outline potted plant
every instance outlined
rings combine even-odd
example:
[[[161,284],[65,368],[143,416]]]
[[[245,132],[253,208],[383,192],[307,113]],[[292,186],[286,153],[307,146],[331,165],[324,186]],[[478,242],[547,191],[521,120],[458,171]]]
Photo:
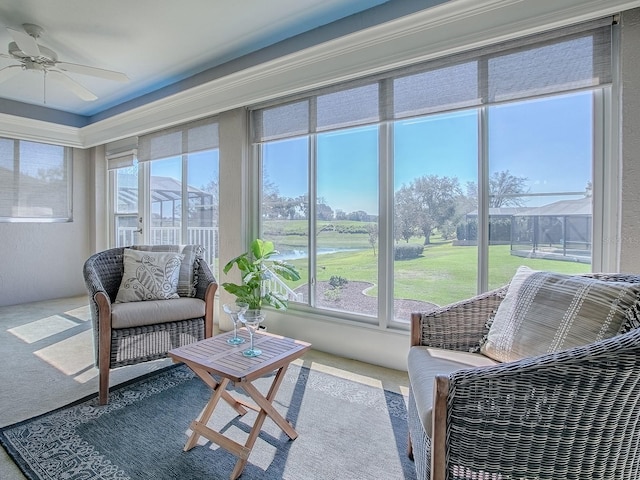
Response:
[[[242,285],[229,282],[222,283],[222,287],[228,292],[236,296],[236,301],[248,303],[250,309],[259,310],[266,304],[280,310],[286,310],[288,306],[288,300],[285,296],[277,292],[273,292],[266,288],[265,281],[276,275],[291,281],[296,281],[300,279],[300,275],[294,266],[286,262],[268,259],[280,253],[275,249],[273,242],[256,238],[251,244],[250,250],[232,259],[225,266],[223,271],[226,275],[235,265],[240,270],[242,277]]]

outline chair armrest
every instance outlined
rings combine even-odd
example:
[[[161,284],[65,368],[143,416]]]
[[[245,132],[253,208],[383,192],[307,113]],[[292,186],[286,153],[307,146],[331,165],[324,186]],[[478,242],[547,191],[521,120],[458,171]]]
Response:
[[[411,346],[420,345],[462,351],[476,351],[479,347],[481,341],[488,331],[488,322],[495,314],[500,303],[506,294],[507,286],[499,288],[457,303],[450,304],[428,313],[416,312],[411,314]]]
[[[83,265],[83,275],[89,298],[89,303],[94,333],[94,347],[97,364],[101,334],[103,341],[106,334],[110,335],[110,320],[111,304],[115,299],[122,278],[123,268],[122,256],[124,249],[119,247],[96,253],[90,256]],[[101,329],[101,323],[108,323],[109,327]]]
[[[207,290],[211,284],[215,284],[217,289],[217,282],[209,266],[205,260],[200,260],[197,272],[197,277],[198,281],[196,285],[196,293],[195,297],[206,301],[206,294]]]
[[[640,387],[640,328],[627,333],[585,346],[495,366],[461,370],[450,374],[446,402],[440,402],[440,409],[434,408],[434,418],[446,418],[446,431],[433,430],[433,448],[437,450],[437,444],[445,445],[446,479],[453,472],[465,472],[464,478],[567,478],[570,472],[580,472],[570,477],[578,479],[607,478],[626,479],[637,478],[639,437],[638,426]],[[431,476],[439,479],[442,472]]]
[[[202,260],[199,262],[198,275],[198,282],[196,286],[196,298],[199,298],[205,301],[205,338],[213,337],[214,311],[214,307],[215,295],[218,285],[215,278],[206,261]]]

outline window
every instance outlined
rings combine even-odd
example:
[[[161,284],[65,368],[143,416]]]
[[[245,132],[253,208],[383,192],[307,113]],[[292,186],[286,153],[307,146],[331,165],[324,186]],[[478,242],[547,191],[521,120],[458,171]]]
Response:
[[[71,148],[67,147],[0,137],[0,221],[11,222],[52,222],[72,220],[71,195],[72,182],[71,178],[72,166]]]
[[[112,181],[115,241],[117,246],[125,246],[134,243],[163,244],[199,244],[204,246],[206,259],[216,274],[217,268],[219,155],[218,124],[211,118],[146,135],[139,139],[137,154],[115,155],[109,166],[113,170]]]
[[[254,109],[251,116],[254,153],[261,175],[261,236],[274,241],[282,258],[292,261],[304,275],[301,281],[287,285],[299,308],[317,310],[326,315],[379,325],[406,328],[411,311],[433,309],[507,283],[519,265],[564,272],[585,272],[591,269],[593,223],[602,220],[592,217],[594,166],[601,165],[602,153],[593,148],[601,142],[606,127],[596,114],[605,110],[603,90],[610,87],[610,26],[604,21],[485,48],[321,91],[285,102]]]

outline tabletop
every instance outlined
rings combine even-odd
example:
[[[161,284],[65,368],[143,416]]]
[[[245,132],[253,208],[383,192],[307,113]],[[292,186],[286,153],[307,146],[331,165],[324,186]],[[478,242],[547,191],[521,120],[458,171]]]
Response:
[[[239,329],[238,334],[247,341],[239,345],[229,345],[226,340],[234,335],[232,331],[168,351],[168,355],[176,362],[183,362],[193,367],[204,369],[211,373],[220,375],[235,383],[250,381],[290,363],[301,356],[311,348],[311,344],[306,342],[265,332],[254,333],[254,346],[262,350],[262,354],[256,357],[245,357],[242,352],[249,348],[249,341],[248,332]]]

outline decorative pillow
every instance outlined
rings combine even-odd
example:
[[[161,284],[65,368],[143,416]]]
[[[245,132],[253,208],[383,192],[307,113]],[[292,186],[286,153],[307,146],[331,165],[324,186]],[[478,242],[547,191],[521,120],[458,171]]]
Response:
[[[132,249],[143,251],[164,252],[170,252],[183,254],[184,258],[181,265],[178,283],[178,295],[182,297],[195,297],[198,280],[198,271],[200,263],[203,259],[204,253],[204,248],[200,245],[133,245]]]
[[[150,300],[161,300],[179,297],[177,290],[180,268],[184,255],[166,252],[144,252],[125,248],[123,258],[124,272],[115,302],[120,303]]]
[[[608,282],[578,275],[574,276],[542,271],[536,271],[526,267],[520,267],[511,281],[505,299],[501,302],[490,328],[486,341],[481,348],[481,352],[494,360],[506,362],[580,346],[614,336],[622,332],[628,322],[632,322],[638,314],[639,305],[640,285],[622,282]]]

